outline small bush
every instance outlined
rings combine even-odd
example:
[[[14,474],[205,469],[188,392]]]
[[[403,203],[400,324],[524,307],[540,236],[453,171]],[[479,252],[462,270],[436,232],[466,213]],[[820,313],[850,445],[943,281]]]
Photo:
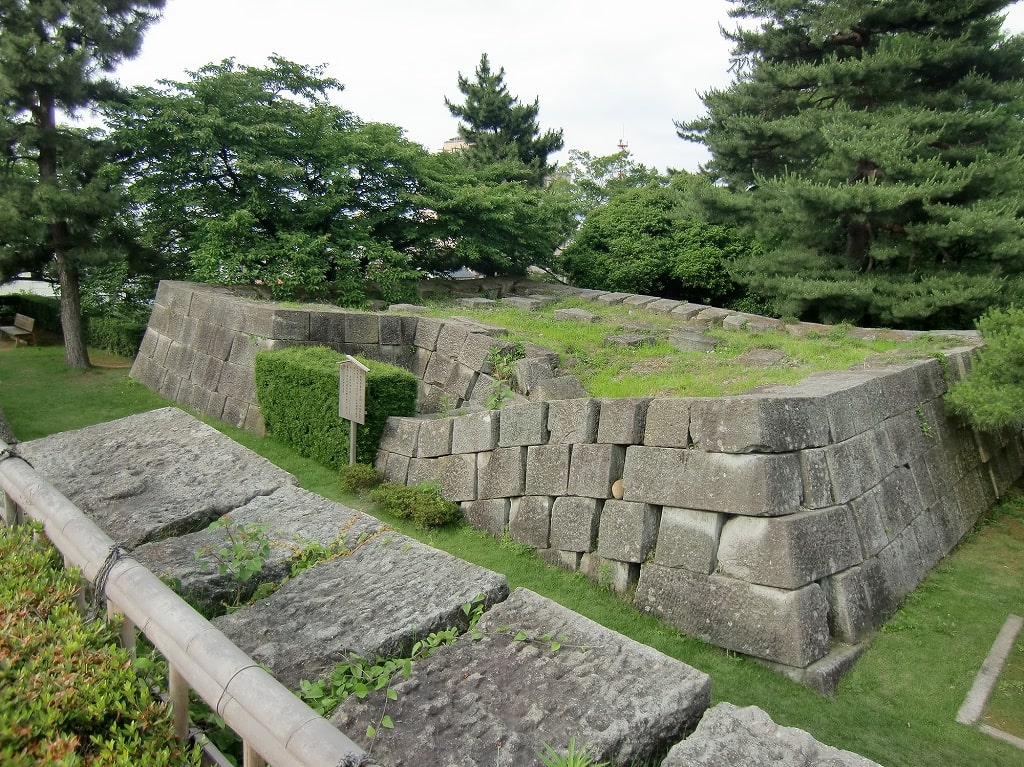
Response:
[[[339,477],[341,486],[346,492],[357,493],[376,487],[380,483],[381,478],[377,471],[370,465],[361,463],[343,466],[340,470]]]
[[[440,527],[461,519],[461,513],[458,504],[442,499],[440,487],[435,484],[425,484],[410,486],[384,482],[377,487],[370,493],[370,498],[390,514],[402,519],[409,519],[422,528]]]
[[[15,314],[20,313],[33,318],[36,322],[35,329],[57,333],[61,333],[60,306],[60,299],[25,293],[19,293],[0,296],[0,320],[5,324],[12,320]]]
[[[135,358],[147,327],[147,322],[116,316],[92,316],[87,319],[86,340],[89,347],[103,350],[122,357]]]

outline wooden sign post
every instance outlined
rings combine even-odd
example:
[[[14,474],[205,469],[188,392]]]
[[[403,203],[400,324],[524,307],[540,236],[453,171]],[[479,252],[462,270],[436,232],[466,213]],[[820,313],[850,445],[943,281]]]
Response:
[[[339,417],[350,421],[349,465],[353,465],[356,461],[356,424],[365,424],[365,387],[366,375],[369,369],[350,355],[346,355],[346,360],[339,363]]]

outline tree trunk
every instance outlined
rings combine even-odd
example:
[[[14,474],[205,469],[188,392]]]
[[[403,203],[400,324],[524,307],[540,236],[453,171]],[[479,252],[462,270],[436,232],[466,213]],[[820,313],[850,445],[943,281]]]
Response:
[[[61,321],[66,351],[67,362],[70,367],[83,369],[91,367],[85,343],[81,314],[80,284],[77,266],[66,250],[68,226],[66,220],[54,219],[50,225],[52,251],[57,265],[61,294]],[[34,110],[37,126],[41,132],[38,163],[40,183],[58,185],[55,106],[52,94],[40,93],[38,109]]]

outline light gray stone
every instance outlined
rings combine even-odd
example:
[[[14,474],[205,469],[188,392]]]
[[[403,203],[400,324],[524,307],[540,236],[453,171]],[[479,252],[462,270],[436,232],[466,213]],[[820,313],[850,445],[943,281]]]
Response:
[[[540,549],[545,549],[549,547],[549,539],[551,512],[554,498],[547,496],[534,496],[530,495],[511,500],[509,528],[510,536],[516,541]]]
[[[689,443],[689,428],[691,400],[678,398],[657,398],[650,401],[646,414],[643,444],[656,447],[687,447]]]
[[[579,570],[590,580],[621,595],[625,595],[635,592],[640,573],[641,565],[637,563],[607,559],[594,552],[581,554]]]
[[[540,402],[536,403],[513,404],[502,408],[500,420],[499,435],[499,446],[504,447],[535,445],[542,445],[548,441],[547,418],[547,403]]]
[[[617,292],[610,292],[597,296],[595,300],[600,304],[615,305],[623,303],[625,299],[629,298],[632,294]]]
[[[554,380],[554,370],[551,360],[546,357],[527,357],[516,361],[513,370],[513,380],[517,391],[528,395],[542,383]]]
[[[378,460],[375,465],[383,480],[389,482],[404,484],[407,482],[411,458],[399,454],[380,451],[378,454]]]
[[[461,505],[463,516],[470,525],[476,529],[485,531],[496,538],[501,538],[509,524],[510,502],[508,498],[498,498],[473,501],[464,501]]]
[[[406,654],[417,639],[462,621],[461,606],[482,594],[490,605],[509,594],[505,577],[471,564],[391,531],[368,540],[347,555],[322,562],[290,580],[271,596],[214,621],[214,625],[256,661],[267,666],[281,683],[296,690],[301,679],[314,680],[326,678],[336,664],[353,654],[368,658]]]
[[[575,308],[556,309],[553,313],[553,319],[557,321],[569,321],[591,323],[601,321],[598,315],[583,309]]]
[[[490,499],[523,495],[525,484],[526,456],[526,447],[512,447],[510,448],[501,448],[477,454],[477,496],[481,499]]]
[[[452,453],[467,453],[488,451],[495,449],[498,445],[500,411],[485,411],[460,416],[453,418],[452,447]]]
[[[691,400],[689,430],[694,445],[703,450],[729,453],[786,452],[827,445],[830,438],[827,419],[822,399],[813,397],[788,397],[779,393],[768,395],[745,395],[717,398],[699,398]]]
[[[694,318],[703,310],[708,307],[705,305],[687,302],[671,311],[672,316],[683,320],[688,321]]]
[[[568,495],[585,496],[600,498],[612,498],[611,486],[613,482],[622,477],[625,455],[625,447],[618,445],[594,444],[575,444],[572,449],[567,489]]]
[[[660,299],[657,296],[653,296],[640,294],[634,294],[623,300],[623,304],[627,306],[638,307],[644,307]]]
[[[437,341],[443,322],[437,318],[420,317],[418,319],[414,343],[416,347],[429,351],[435,351]]]
[[[418,435],[416,457],[426,458],[444,456],[452,453],[452,418],[442,417],[421,420]]]
[[[204,527],[226,512],[279,488],[296,484],[296,478],[181,410],[168,407],[22,443],[18,452],[113,539],[135,545]]]
[[[587,397],[587,392],[575,375],[565,375],[537,381],[532,387],[529,396],[530,400],[535,401],[573,400]]]
[[[436,344],[435,352],[449,357],[456,358],[461,354],[469,334],[469,328],[458,322],[446,321],[441,327]]]
[[[667,315],[682,305],[682,302],[670,299],[659,299],[647,304],[644,308],[648,311],[657,314]]]
[[[851,752],[839,750],[816,741],[810,734],[798,729],[776,725],[764,711],[756,707],[739,708],[729,703],[720,703],[707,711],[696,730],[690,737],[673,747],[661,767],[879,767],[876,763]]]
[[[649,504],[612,500],[608,500],[601,511],[597,553],[604,558],[637,563],[644,562],[653,550],[658,531],[659,515],[657,508]]]
[[[798,383],[784,388],[789,396],[814,396],[822,398],[829,425],[831,441],[842,442],[866,431],[885,420],[885,389],[884,372],[877,370],[858,371],[830,371],[812,374]]]
[[[636,348],[656,343],[656,339],[651,335],[643,333],[624,333],[606,336],[603,342],[607,345]]]
[[[530,495],[541,495],[562,496],[566,495],[572,446],[568,444],[530,446],[527,450],[526,493]]]
[[[473,297],[471,298],[464,298],[456,299],[456,303],[465,306],[473,308],[489,308],[494,307],[498,304],[495,300],[479,297]]]
[[[599,526],[602,502],[595,498],[589,498],[569,496],[563,496],[555,498],[551,513],[550,544],[553,549],[578,552],[589,552],[594,550],[596,544]]]
[[[409,485],[437,482],[441,488],[441,494],[445,499],[456,502],[476,500],[477,496],[476,454],[457,454],[435,458],[414,458],[410,460],[407,481]]]
[[[462,364],[454,360],[448,378],[443,387],[455,400],[464,401],[468,399],[476,381],[478,374],[475,370]]]
[[[426,383],[443,385],[447,383],[452,373],[453,369],[457,363],[455,359],[439,351],[433,351],[428,360],[423,373],[423,381]]]
[[[424,421],[412,418],[391,416],[387,418],[378,449],[411,457],[417,455],[419,431]]]
[[[705,353],[713,351],[721,342],[720,340],[699,332],[680,330],[671,333],[667,339],[668,343],[679,351],[690,352],[701,352]]]
[[[627,445],[643,443],[646,413],[650,398],[616,398],[614,399],[602,399],[599,404],[600,410],[598,429],[596,440],[601,443]]]
[[[837,506],[827,509],[806,511],[779,518],[735,516],[729,520],[722,531],[718,551],[717,572],[754,583],[786,589],[795,589],[860,563],[864,557],[849,506]]]
[[[501,351],[512,348],[512,344],[482,333],[472,332],[467,334],[464,344],[459,354],[459,358],[462,363],[478,372],[490,373],[494,370],[489,358],[493,348]]]
[[[506,297],[501,299],[501,305],[528,311],[533,311],[539,309],[543,303],[539,300],[534,298],[522,297]]]
[[[413,666],[412,677],[392,686],[398,697],[387,708],[398,727],[378,731],[373,741],[373,755],[384,763],[406,767],[476,767],[498,763],[508,767],[533,767],[546,743],[563,747],[572,739],[591,748],[594,760],[626,765],[648,762],[691,730],[710,702],[710,681],[706,675],[579,616],[549,600],[519,588],[507,600],[488,611],[478,625],[484,637],[474,642],[468,635]],[[364,745],[367,724],[377,724],[384,701],[384,690],[360,700],[354,695],[343,703],[331,722]],[[545,641],[513,641],[520,630],[530,639],[547,635],[560,640],[562,647],[555,653]]]
[[[642,567],[635,602],[639,609],[652,613],[686,633],[727,649],[801,668],[824,656],[829,648],[828,606],[821,588],[815,583],[794,591],[771,588],[717,575],[706,576],[649,562]]]
[[[879,443],[870,432],[865,432],[842,442],[836,443],[823,448],[831,479],[833,498],[837,504],[846,503],[882,481],[882,474],[879,462]]]
[[[549,443],[593,443],[596,439],[599,415],[599,401],[587,398],[576,398],[549,402],[548,417]]]
[[[709,574],[714,571],[720,537],[725,515],[718,513],[671,507],[663,507],[661,514],[655,558],[656,563],[669,567],[679,567],[698,573]]]

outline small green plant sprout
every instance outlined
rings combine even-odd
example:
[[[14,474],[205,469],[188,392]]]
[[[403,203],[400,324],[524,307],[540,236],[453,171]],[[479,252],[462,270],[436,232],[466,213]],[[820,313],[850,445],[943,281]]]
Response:
[[[922,407],[919,403],[915,409],[921,431],[925,437],[932,437],[932,430],[930,425],[927,420]]]
[[[575,738],[570,738],[569,742],[564,754],[556,750],[546,743],[542,743],[544,750],[538,753],[538,757],[546,767],[607,767],[608,762],[594,762],[595,755],[590,746],[578,747]]]
[[[526,357],[525,348],[522,342],[517,342],[505,347],[495,347],[489,350],[486,360],[492,367],[491,375],[496,379],[502,381],[510,381],[513,376],[516,362]]]
[[[223,529],[227,539],[221,544],[204,546],[197,550],[194,556],[202,570],[215,564],[220,575],[229,577],[241,586],[261,571],[269,554],[270,542],[265,525],[255,523],[238,525],[227,514],[209,526],[209,530]]]

